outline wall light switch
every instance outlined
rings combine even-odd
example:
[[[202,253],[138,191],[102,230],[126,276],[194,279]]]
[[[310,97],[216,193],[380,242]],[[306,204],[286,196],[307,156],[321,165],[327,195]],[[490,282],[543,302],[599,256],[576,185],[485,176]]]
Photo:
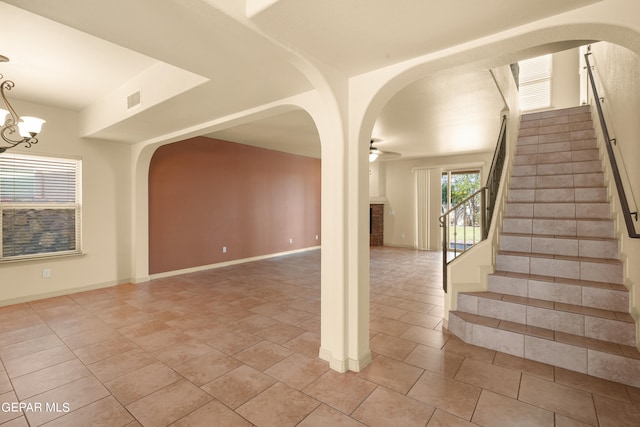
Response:
[[[224,246],[222,248],[222,253],[227,253],[227,248],[228,247]]]

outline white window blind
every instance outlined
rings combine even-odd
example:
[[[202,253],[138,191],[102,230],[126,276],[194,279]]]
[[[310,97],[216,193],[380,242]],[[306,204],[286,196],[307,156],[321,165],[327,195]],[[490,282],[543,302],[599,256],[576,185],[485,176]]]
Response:
[[[523,111],[539,109],[551,107],[551,87],[552,65],[552,55],[550,54],[519,62],[519,76],[520,104]]]
[[[81,160],[43,157],[3,153],[0,157],[0,207],[2,227],[1,232],[0,260],[9,260],[22,258],[71,254],[80,252],[81,208],[80,198],[81,190]]]

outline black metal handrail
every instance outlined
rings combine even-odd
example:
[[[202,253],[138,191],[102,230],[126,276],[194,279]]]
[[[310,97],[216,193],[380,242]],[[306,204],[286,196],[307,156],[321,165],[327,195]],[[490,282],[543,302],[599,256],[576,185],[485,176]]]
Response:
[[[440,225],[443,229],[443,290],[447,293],[447,265],[459,255],[467,251],[477,243],[486,239],[490,228],[497,199],[500,181],[506,157],[506,132],[507,116],[503,115],[500,131],[486,185],[482,187],[439,217]],[[467,242],[466,235],[467,213],[467,204],[471,202],[471,206],[477,205],[473,200],[480,196],[479,226],[481,238],[477,241],[474,236],[471,241]],[[456,237],[457,213],[463,211],[463,241],[460,248]],[[454,243],[452,248],[450,237],[451,214],[454,214]],[[475,223],[475,212],[472,207],[470,215],[472,223]]]
[[[584,55],[589,79],[597,109],[600,123],[604,137],[606,150],[608,155],[615,184],[622,210],[629,237],[634,238],[640,238],[640,234],[636,232],[632,216],[635,216],[635,220],[638,221],[638,212],[631,212],[623,184],[619,168],[614,153],[612,144],[616,144],[616,140],[610,138],[609,133],[601,104],[605,99],[599,97],[592,68],[589,59],[591,52],[589,52]]]

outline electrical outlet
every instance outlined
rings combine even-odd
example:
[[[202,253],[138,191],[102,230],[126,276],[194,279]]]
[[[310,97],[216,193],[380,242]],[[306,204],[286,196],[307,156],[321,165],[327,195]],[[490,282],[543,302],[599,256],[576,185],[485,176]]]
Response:
[[[315,239],[318,240],[318,235],[317,236],[316,234]]]
[[[293,243],[293,239],[291,237],[289,240],[290,245],[291,244]]]
[[[43,278],[47,278],[51,277],[51,269],[47,268],[46,268],[42,270],[42,276]]]
[[[223,255],[225,253],[227,253],[227,247],[225,246],[222,247],[222,251]]]

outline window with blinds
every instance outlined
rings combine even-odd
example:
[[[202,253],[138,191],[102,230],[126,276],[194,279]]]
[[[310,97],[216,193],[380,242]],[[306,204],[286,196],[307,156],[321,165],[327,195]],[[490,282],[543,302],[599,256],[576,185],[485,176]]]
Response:
[[[12,260],[25,258],[74,254],[80,252],[81,208],[81,161],[73,159],[42,157],[3,153],[0,157],[0,209],[1,233],[0,260]]]
[[[552,55],[550,54],[519,62],[519,93],[521,110],[524,111],[540,109],[551,107],[551,88],[552,66]]]

